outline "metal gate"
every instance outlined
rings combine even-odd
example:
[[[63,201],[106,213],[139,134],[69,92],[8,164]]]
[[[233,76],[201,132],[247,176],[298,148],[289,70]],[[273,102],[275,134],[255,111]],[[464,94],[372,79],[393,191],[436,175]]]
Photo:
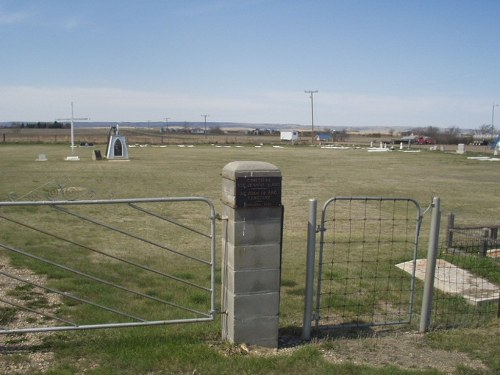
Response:
[[[323,206],[320,227],[320,243],[316,297],[316,306],[313,316],[316,322],[316,327],[331,327],[391,325],[409,323],[412,317],[415,289],[415,274],[411,275],[399,269],[396,265],[403,262],[416,261],[422,216],[420,206],[416,201],[407,198],[355,197],[335,197],[327,201]]]
[[[212,321],[215,314],[215,209],[210,201],[201,197],[166,198],[0,202],[0,333],[16,333],[121,327]]]

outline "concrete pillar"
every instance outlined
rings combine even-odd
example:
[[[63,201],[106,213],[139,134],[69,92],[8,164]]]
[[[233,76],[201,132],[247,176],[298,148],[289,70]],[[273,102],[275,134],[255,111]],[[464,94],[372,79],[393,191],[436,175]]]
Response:
[[[281,171],[275,166],[269,163],[252,161],[236,161],[226,165],[222,172],[223,186],[222,197],[224,221],[222,239],[222,338],[232,343],[244,343],[274,348],[278,348],[279,314],[283,209],[281,202]]]

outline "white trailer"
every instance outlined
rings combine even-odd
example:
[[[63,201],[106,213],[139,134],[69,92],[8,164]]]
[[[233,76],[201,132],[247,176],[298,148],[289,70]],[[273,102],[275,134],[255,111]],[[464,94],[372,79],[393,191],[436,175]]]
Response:
[[[299,140],[299,132],[297,131],[281,131],[280,134],[280,140],[285,141],[290,141],[294,142]]]

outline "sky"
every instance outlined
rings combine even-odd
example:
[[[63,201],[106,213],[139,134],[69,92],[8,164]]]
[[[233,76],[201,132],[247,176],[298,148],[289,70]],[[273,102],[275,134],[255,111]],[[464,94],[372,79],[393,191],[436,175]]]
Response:
[[[140,121],[199,122],[207,115],[207,122],[225,122],[291,124],[339,127],[441,127],[476,128],[493,123],[500,125],[500,54],[500,0],[127,0],[0,0],[0,121],[49,121],[70,117],[72,102],[75,118],[89,118],[93,121]],[[313,104],[308,91],[314,91]]]

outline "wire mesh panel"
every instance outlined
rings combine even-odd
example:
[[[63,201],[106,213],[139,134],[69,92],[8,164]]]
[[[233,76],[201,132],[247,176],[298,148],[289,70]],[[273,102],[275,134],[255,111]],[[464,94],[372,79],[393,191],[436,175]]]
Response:
[[[432,328],[467,327],[473,327],[488,324],[500,317],[500,240],[498,236],[499,224],[475,225],[455,225],[455,215],[451,212],[448,217],[448,224],[446,242],[439,256],[435,284],[447,286],[437,290],[434,295],[432,324]]]
[[[0,334],[35,331],[103,328],[203,321],[213,320],[215,307],[214,285],[215,281],[215,211],[211,202],[204,198],[188,197],[73,201],[0,202],[0,314],[1,318]]]
[[[457,248],[442,250],[437,263],[437,270],[435,280],[436,289],[434,294],[432,312],[432,321],[431,328],[475,327],[482,326],[495,322],[500,316],[500,263],[497,252],[490,250],[484,255],[482,250],[471,246],[470,237],[463,236],[464,243],[460,243],[460,236],[455,236]],[[440,283],[447,288],[439,288]]]
[[[321,234],[315,319],[317,326],[376,325],[384,325],[406,323],[410,322],[415,288],[415,280],[414,276],[400,270],[395,264],[417,259],[418,239],[421,222],[421,211],[418,203],[413,200],[404,198],[370,198],[336,197],[326,202],[323,208],[320,228]]]

